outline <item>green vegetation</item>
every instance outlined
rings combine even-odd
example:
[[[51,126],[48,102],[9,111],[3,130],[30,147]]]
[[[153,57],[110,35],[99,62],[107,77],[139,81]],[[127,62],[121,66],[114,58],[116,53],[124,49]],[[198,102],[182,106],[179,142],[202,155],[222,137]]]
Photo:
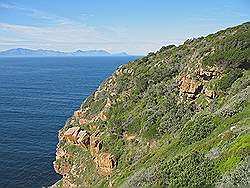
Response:
[[[199,141],[205,138],[209,135],[211,134],[211,133],[217,126],[213,117],[209,114],[200,114],[202,115],[195,116],[193,121],[189,121],[182,130],[180,138],[181,142],[182,143],[187,144],[191,144],[195,142]]]
[[[69,157],[62,162],[70,169],[67,178],[73,184],[88,187],[107,187],[111,185],[115,187],[207,187],[217,187],[248,186],[246,163],[250,146],[249,130],[250,126],[250,106],[249,102],[250,84],[249,56],[250,36],[250,22],[198,39],[187,40],[184,44],[177,47],[173,45],[164,47],[155,53],[151,53],[145,57],[129,63],[121,67],[102,83],[98,91],[94,93],[82,104],[81,109],[86,111],[84,118],[89,119],[96,117],[101,113],[105,114],[106,118],[87,123],[80,127],[89,131],[94,131],[93,126],[101,132],[102,147],[101,151],[109,152],[115,155],[117,159],[117,165],[110,175],[105,177],[99,175],[93,163],[88,150],[80,149],[62,140],[57,147],[65,149]],[[201,84],[200,88],[191,98],[188,92],[180,93],[180,84],[179,77],[185,75]],[[200,67],[214,75],[205,80],[199,72]],[[214,91],[217,96],[210,97],[206,95],[206,89]],[[61,134],[70,126],[78,126],[77,122],[72,124],[68,121]],[[213,67],[218,68],[219,72],[213,72]],[[62,161],[59,160],[55,162],[61,165]],[[62,187],[62,180],[57,185]],[[111,105],[106,105],[110,101]]]
[[[185,156],[178,156],[171,160],[167,162],[165,166],[162,166],[162,170],[163,174],[162,181],[164,181],[167,186],[172,187],[209,187],[215,184],[215,180],[219,179],[221,177],[220,176],[216,170],[215,170],[213,161],[207,160],[206,159],[203,155],[197,152],[193,152]]]
[[[242,70],[238,68],[234,69],[232,69],[223,75],[223,77],[219,80],[218,81],[215,85],[215,89],[219,90],[226,91],[226,89],[230,87],[238,78],[242,76]]]

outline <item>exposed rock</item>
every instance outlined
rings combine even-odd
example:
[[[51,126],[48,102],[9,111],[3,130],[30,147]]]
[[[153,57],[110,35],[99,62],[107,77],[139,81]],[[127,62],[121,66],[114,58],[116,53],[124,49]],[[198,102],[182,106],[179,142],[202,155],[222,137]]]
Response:
[[[85,148],[89,148],[95,164],[98,171],[101,175],[108,175],[111,171],[116,165],[116,161],[115,156],[109,153],[100,153],[100,150],[102,146],[102,142],[100,139],[100,135],[98,131],[93,133],[92,135],[89,135],[87,131],[85,130],[80,130],[80,127],[72,127],[67,130],[64,134],[64,135],[70,143],[77,144],[82,147]],[[54,164],[57,173],[64,174],[68,169],[64,168],[64,167],[61,163],[60,165]],[[58,149],[57,153],[57,157],[58,159],[62,157],[66,154],[62,149]]]
[[[99,132],[97,132],[93,133],[90,137],[90,152],[93,157],[96,157],[100,150],[102,145],[100,140],[100,136]]]
[[[210,98],[211,98],[211,99],[216,97],[216,92],[213,90],[211,90],[205,89],[205,95]]]
[[[66,152],[61,148],[57,148],[56,151],[56,160],[57,160],[66,156]]]
[[[190,82],[190,86],[188,91],[187,92],[189,97],[193,98],[198,92],[200,84],[197,84],[199,83],[195,80],[193,80]]]
[[[123,69],[120,69],[116,70],[115,74],[117,75],[115,76],[119,76],[123,75]]]
[[[82,131],[80,131],[78,135],[77,143],[84,148],[87,148],[89,145],[90,141],[90,137],[86,130]]]
[[[103,121],[104,121],[108,118],[107,117],[103,111],[99,114],[99,118]]]
[[[179,91],[179,95],[182,96],[186,93],[187,93],[189,97],[193,98],[194,96],[198,94],[199,90],[200,90],[201,84],[197,83],[199,82],[195,80],[192,80],[186,76],[182,76],[178,78],[179,84],[180,82]]]
[[[101,153],[95,157],[94,160],[96,167],[98,171],[101,175],[105,176],[111,173],[112,169],[115,168],[116,164],[116,160],[114,156],[112,154],[108,153]]]
[[[107,98],[107,102],[106,103],[105,108],[110,108],[112,104],[111,100],[109,99],[111,98]]]
[[[109,153],[100,153],[100,150],[102,146],[102,142],[100,139],[100,134],[98,131],[93,133],[92,135],[89,135],[87,131],[85,130],[80,130],[80,127],[71,127],[73,128],[69,128],[64,134],[65,139],[66,138],[69,143],[77,144],[82,147],[85,148],[89,148],[90,150],[91,156],[92,156],[97,169],[99,173],[100,174],[104,176],[109,174],[116,165],[116,161],[115,156]],[[69,171],[68,170],[67,166],[63,165],[62,162],[59,166],[57,163],[54,163],[54,167],[56,172],[63,175],[67,173]],[[66,152],[62,149],[58,149],[56,155],[57,155],[57,159],[60,159],[66,155]],[[69,182],[64,182],[67,183]]]
[[[71,127],[73,128],[69,128],[64,134],[64,136],[68,141],[69,142],[75,144],[77,143],[77,136],[80,130],[80,127]]]
[[[77,169],[80,168],[76,165],[73,165],[70,171],[71,174],[75,177],[79,178],[78,171]]]
[[[63,175],[67,174],[68,173],[69,169],[67,165],[67,163],[66,163],[63,161],[62,161],[59,163],[55,161],[53,164],[54,168],[54,169],[56,172],[57,173]]]
[[[179,93],[180,91],[179,95],[182,96],[187,90],[188,92],[189,86],[189,78],[186,76],[184,76],[180,78],[180,82],[181,84],[179,88]]]
[[[198,72],[200,77],[201,77],[205,80],[209,80],[213,78],[214,78],[220,74],[221,74],[221,70],[219,68],[215,67],[211,67],[209,68],[206,70],[205,70],[202,68],[200,68]]]
[[[65,176],[63,179],[63,187],[66,188],[75,188],[80,187],[76,185],[69,181],[69,180],[70,179]]]
[[[83,113],[79,110],[78,110],[74,112],[74,117],[76,118],[80,118],[82,114]]]
[[[189,90],[186,92],[194,94],[197,90],[199,85],[198,84],[196,80],[192,80],[190,84]]]
[[[70,125],[73,125],[75,121],[76,120],[72,119],[70,121]]]
[[[79,122],[79,125],[83,125],[89,122],[88,120],[84,118],[80,118],[78,122]]]
[[[117,95],[116,94],[115,92],[111,92],[110,94],[112,97]]]
[[[94,99],[96,100],[100,92],[99,90],[101,89],[99,88],[98,87],[99,91],[98,89],[94,94]]]

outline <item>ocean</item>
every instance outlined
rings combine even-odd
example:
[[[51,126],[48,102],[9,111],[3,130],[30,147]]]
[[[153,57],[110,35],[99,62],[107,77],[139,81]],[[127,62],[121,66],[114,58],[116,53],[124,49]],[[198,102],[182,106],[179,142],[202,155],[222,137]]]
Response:
[[[62,128],[65,122],[80,105],[86,97],[96,90],[100,83],[112,73],[117,67],[139,57],[129,56],[127,57],[53,57],[31,58],[0,58],[0,187],[8,188],[29,187],[35,188],[46,187],[56,182],[61,177],[54,172],[52,163],[55,159],[55,155],[56,145],[58,141],[58,130]]]

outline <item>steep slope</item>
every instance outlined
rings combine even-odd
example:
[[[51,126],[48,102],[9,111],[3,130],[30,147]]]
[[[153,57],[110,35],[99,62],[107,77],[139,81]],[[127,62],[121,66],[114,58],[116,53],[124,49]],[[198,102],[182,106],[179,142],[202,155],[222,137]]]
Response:
[[[250,80],[249,61],[250,29],[249,31],[250,22],[203,37],[186,41],[183,45],[162,47],[159,51],[118,68],[109,78],[105,80],[95,92],[84,101],[80,108],[66,123],[65,127],[60,130],[56,158],[54,165],[56,171],[64,177],[54,187],[129,187],[142,186],[197,187],[206,186],[229,187],[235,185],[246,185],[250,183],[247,177],[247,163],[250,141],[249,131],[250,125],[249,87]]]

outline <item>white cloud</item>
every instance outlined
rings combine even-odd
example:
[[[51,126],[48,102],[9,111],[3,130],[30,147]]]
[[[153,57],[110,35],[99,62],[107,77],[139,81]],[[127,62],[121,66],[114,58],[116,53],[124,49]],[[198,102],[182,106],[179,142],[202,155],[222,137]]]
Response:
[[[104,49],[108,50],[112,52],[124,51],[137,54],[140,53],[146,53],[157,49],[164,44],[151,42],[137,41],[129,38],[126,28],[122,28],[108,27],[99,29],[89,26],[82,24],[71,22],[60,24],[56,24],[49,26],[44,27],[40,26],[32,26],[12,24],[0,22],[0,33],[2,37],[0,39],[0,50],[8,48],[20,47],[37,48],[48,48],[57,50],[70,51],[78,49]]]
[[[51,26],[42,27],[34,26],[18,25],[14,24],[2,23],[0,21],[0,30],[7,32],[9,33],[7,34],[12,34],[17,38],[24,38],[28,40],[32,40],[34,42],[39,42],[43,41],[50,42],[58,42],[63,41],[64,43],[73,42],[88,42],[92,41],[94,42],[98,41],[102,41],[106,40],[102,38],[101,34],[97,32],[94,28],[82,25],[68,24],[59,24]]]
[[[134,40],[131,37],[129,38],[119,36],[119,33],[113,35],[108,32],[100,32],[93,28],[81,25],[74,25],[68,24],[58,25],[46,27],[36,27],[32,26],[16,25],[4,23],[0,23],[0,35],[2,35],[2,38],[0,38],[0,50],[3,50],[7,48],[12,48],[21,47],[37,49],[40,48],[57,50],[66,51],[71,51],[79,49],[85,50],[96,49],[104,49],[113,52],[119,52],[124,51],[133,54],[138,54],[147,53],[159,49],[162,45],[166,45],[167,42],[153,42]],[[168,42],[174,43],[180,43],[181,39],[177,39]],[[9,37],[5,37],[3,33],[8,33]]]
[[[0,2],[0,8],[8,9],[12,9],[16,7],[15,6],[10,4]]]
[[[62,24],[67,23],[72,21],[66,18],[50,14],[44,12],[36,9],[29,8],[23,7],[19,5],[3,3],[0,3],[0,8],[9,9],[11,9],[22,12],[24,15],[29,16],[35,19],[40,19],[50,21],[53,23],[60,24]]]
[[[0,50],[4,50],[7,48],[23,47],[32,48],[43,48],[66,51],[70,51],[78,49],[86,50],[89,49],[104,49],[112,52],[125,51],[132,54],[138,54],[145,53],[159,49],[161,46],[167,44],[156,38],[148,38],[152,34],[144,32],[132,33],[126,27],[104,26],[93,27],[84,23],[59,16],[50,14],[34,9],[27,8],[11,4],[0,3],[0,8],[11,9],[15,9],[16,11],[20,11],[34,20],[45,20],[50,23],[45,26],[32,26],[20,24],[13,24],[2,22],[0,22]],[[90,17],[94,15],[83,13],[81,17]],[[181,41],[179,40],[172,40],[171,42],[178,43]],[[147,39],[148,41],[142,40]],[[155,41],[157,42],[150,42]]]

